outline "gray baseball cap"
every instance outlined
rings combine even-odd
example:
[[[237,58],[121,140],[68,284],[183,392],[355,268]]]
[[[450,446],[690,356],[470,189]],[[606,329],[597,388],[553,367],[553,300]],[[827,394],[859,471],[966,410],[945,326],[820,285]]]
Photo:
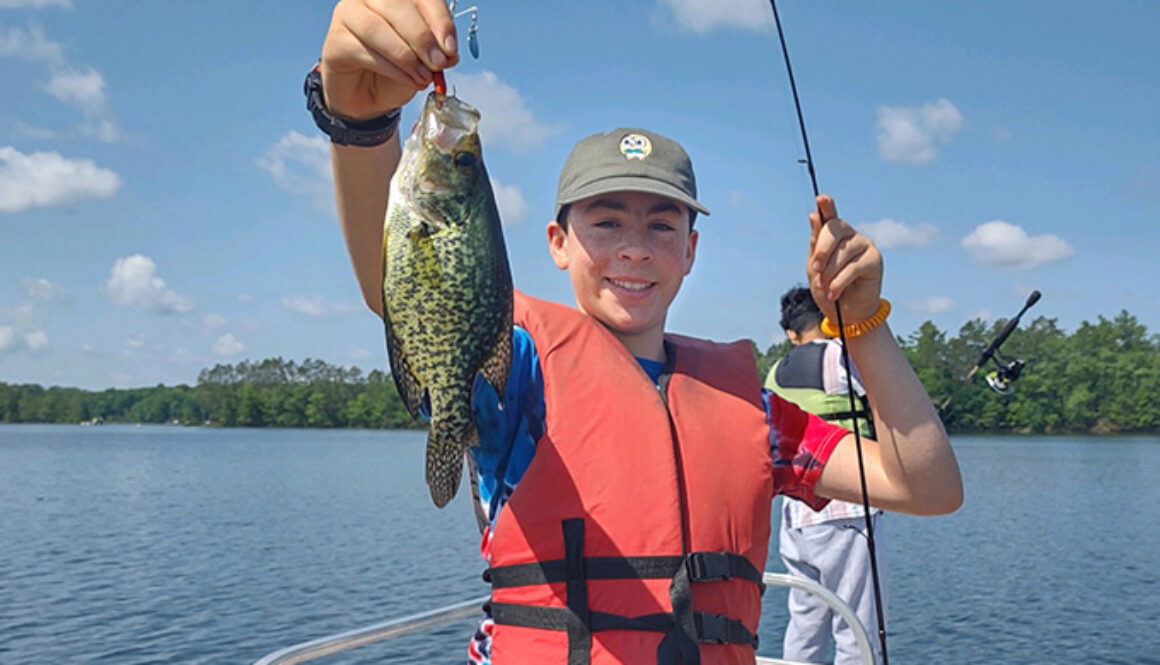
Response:
[[[696,184],[691,160],[683,148],[675,141],[657,133],[637,128],[621,128],[610,132],[591,135],[577,143],[567,158],[559,179],[556,206],[557,218],[562,207],[589,197],[617,191],[633,191],[657,194],[678,201],[707,216],[710,211],[696,200]]]

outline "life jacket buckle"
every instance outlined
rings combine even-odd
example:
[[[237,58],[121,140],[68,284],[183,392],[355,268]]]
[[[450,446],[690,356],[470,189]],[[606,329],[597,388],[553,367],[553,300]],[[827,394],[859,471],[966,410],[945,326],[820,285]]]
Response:
[[[716,644],[728,644],[730,633],[730,623],[727,617],[723,615],[703,613],[697,613],[694,618],[698,637],[700,641]]]
[[[695,552],[688,555],[687,563],[690,580],[699,582],[710,581],[728,580],[735,577],[731,558],[724,552]]]

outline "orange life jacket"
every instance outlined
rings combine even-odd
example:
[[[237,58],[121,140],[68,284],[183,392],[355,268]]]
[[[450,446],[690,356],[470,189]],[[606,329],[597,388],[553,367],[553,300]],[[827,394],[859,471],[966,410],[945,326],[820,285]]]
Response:
[[[754,663],[773,486],[769,431],[750,343],[719,344],[677,336],[666,336],[670,367],[657,387],[627,350],[603,325],[574,309],[516,294],[514,320],[532,335],[542,367],[547,426],[529,466],[494,525],[488,578],[492,584],[492,661],[498,665],[524,664]]]

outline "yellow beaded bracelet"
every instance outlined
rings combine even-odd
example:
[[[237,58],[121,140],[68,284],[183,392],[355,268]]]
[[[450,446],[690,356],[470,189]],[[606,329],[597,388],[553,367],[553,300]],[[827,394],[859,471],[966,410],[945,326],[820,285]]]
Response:
[[[872,330],[885,322],[891,311],[891,303],[882,297],[878,310],[870,317],[860,322],[845,324],[844,329],[846,338],[858,337]],[[840,336],[838,327],[824,316],[820,325],[821,332],[828,337],[835,338]]]

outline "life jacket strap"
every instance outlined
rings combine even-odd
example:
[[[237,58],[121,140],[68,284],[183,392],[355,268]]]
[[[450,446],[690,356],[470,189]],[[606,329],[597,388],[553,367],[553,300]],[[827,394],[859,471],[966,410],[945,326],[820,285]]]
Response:
[[[833,413],[817,414],[818,416],[827,421],[851,420],[856,418],[863,419],[870,419],[871,413],[866,410],[860,409],[852,412],[848,410]]]
[[[497,624],[553,630],[568,630],[571,611],[567,608],[538,606],[491,602],[485,606],[493,620]],[[743,622],[721,615],[694,611],[697,641],[701,643],[746,645],[757,649],[759,638],[746,628]],[[615,630],[629,630],[667,632],[674,628],[673,614],[661,613],[630,617],[594,611],[589,613],[589,627],[590,631]]]
[[[585,526],[583,518],[563,519],[562,526],[565,554],[564,565],[566,600],[565,628],[568,636],[568,658],[567,665],[590,665],[591,625],[587,588],[587,577],[583,560]]]
[[[688,566],[690,582],[710,582],[738,578],[752,582],[764,590],[761,572],[745,557],[729,552],[694,552],[684,556],[620,557],[583,557],[583,567],[587,579],[672,579],[682,565]],[[567,580],[565,559],[545,561],[488,568],[482,578],[496,589],[563,582]]]
[[[568,640],[568,665],[589,665],[591,656],[591,632],[601,630],[645,630],[665,633],[656,651],[659,665],[700,665],[699,643],[748,645],[756,649],[758,638],[739,621],[726,616],[693,611],[691,585],[737,579],[747,580],[763,591],[762,573],[745,557],[731,552],[695,552],[682,556],[626,557],[583,557],[585,527],[582,517],[562,520],[565,558],[556,560],[492,567],[484,571],[484,579],[496,589],[563,582],[565,586],[566,608],[496,602],[489,603],[488,612],[497,624],[567,631]],[[672,612],[630,617],[590,610],[587,589],[588,579],[671,579],[669,593]]]

